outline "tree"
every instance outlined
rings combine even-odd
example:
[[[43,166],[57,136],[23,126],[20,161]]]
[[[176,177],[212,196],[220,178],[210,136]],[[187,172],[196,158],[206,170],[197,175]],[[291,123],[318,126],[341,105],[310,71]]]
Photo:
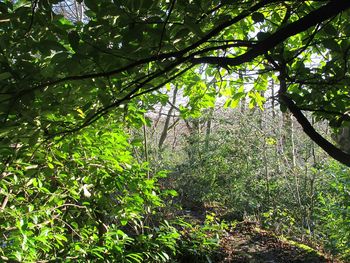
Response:
[[[155,1],[145,0],[114,1],[106,0],[100,1],[84,0],[84,20],[69,20],[57,12],[57,8],[65,1],[53,0],[14,1],[6,0],[0,3],[2,15],[0,22],[0,95],[1,144],[8,148],[15,143],[34,145],[37,141],[78,131],[113,111],[121,115],[128,111],[126,104],[131,101],[145,101],[149,105],[161,100],[160,88],[174,82],[185,89],[190,99],[190,110],[212,103],[211,97],[222,94],[228,95],[228,105],[234,106],[243,98],[248,97],[251,106],[262,106],[264,100],[261,94],[269,94],[267,83],[271,78],[280,85],[277,97],[283,110],[288,109],[303,127],[308,136],[331,156],[342,163],[350,166],[350,155],[338,148],[317,132],[302,111],[311,111],[319,119],[328,120],[332,127],[338,128],[349,122],[349,75],[348,70],[350,43],[348,26],[350,2],[342,0],[286,1],[280,0],[212,1],[186,0]],[[206,88],[203,75],[216,79],[220,87],[219,93]],[[242,82],[254,82],[242,88]]]

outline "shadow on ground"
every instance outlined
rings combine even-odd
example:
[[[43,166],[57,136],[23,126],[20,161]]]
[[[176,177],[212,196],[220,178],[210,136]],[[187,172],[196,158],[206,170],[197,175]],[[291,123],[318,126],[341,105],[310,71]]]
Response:
[[[319,263],[338,262],[327,258],[311,248],[307,249],[300,247],[287,241],[284,241],[267,231],[261,230],[256,224],[247,222],[242,222],[228,232],[221,240],[221,249],[223,258],[215,262],[226,263],[232,262],[243,263]]]

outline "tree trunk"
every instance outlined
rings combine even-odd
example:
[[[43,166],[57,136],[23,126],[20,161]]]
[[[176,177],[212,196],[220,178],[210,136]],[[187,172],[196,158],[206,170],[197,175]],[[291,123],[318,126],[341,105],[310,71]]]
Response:
[[[162,147],[165,141],[168,134],[169,127],[171,118],[172,117],[172,113],[175,107],[177,91],[178,91],[178,87],[176,86],[174,89],[172,103],[170,106],[170,108],[167,114],[163,129],[159,140],[158,147],[158,148],[161,153]]]
[[[213,114],[214,110],[214,108],[210,108],[208,113],[206,126],[206,130],[205,145],[205,151],[209,151],[210,137],[211,133],[212,119]]]

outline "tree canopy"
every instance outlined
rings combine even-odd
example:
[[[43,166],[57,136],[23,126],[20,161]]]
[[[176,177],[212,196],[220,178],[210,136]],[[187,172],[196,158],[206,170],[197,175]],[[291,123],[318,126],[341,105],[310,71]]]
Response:
[[[8,146],[16,143],[35,145],[36,141],[76,132],[112,112],[123,121],[144,106],[166,101],[166,95],[162,94],[161,88],[175,85],[183,90],[190,101],[188,108],[182,111],[190,113],[201,107],[211,107],[218,96],[227,96],[226,105],[234,107],[243,98],[248,97],[251,107],[264,105],[265,97],[273,96],[280,104],[283,111],[288,108],[300,123],[307,135],[331,156],[342,163],[350,166],[350,155],[340,149],[318,133],[304,114],[309,110],[320,120],[327,120],[336,129],[349,124],[349,71],[350,29],[349,24],[350,2],[342,0],[289,1],[285,0],[206,1],[192,0],[131,0],[127,1],[109,0],[96,1],[22,0],[15,1],[5,0],[0,3],[0,99],[1,145]],[[277,94],[272,94],[269,85],[271,79],[280,86]],[[215,82],[218,89],[210,87],[210,82]],[[63,2],[69,7],[64,10],[60,6]],[[76,9],[77,4],[82,5],[79,13]]]
[[[349,93],[350,25],[350,1],[344,0],[205,0],[2,0],[0,5],[0,259],[5,262],[195,262],[191,257],[208,262],[218,248],[220,237],[228,228],[227,223],[205,208],[206,204],[228,211],[240,221],[245,214],[260,217],[261,222],[286,232],[296,232],[325,241],[335,253],[341,252],[346,259],[350,257],[349,252],[349,171],[342,165],[326,159],[313,142],[302,136],[291,118],[292,114],[310,138],[335,160],[350,167],[350,97]],[[193,207],[202,208],[207,217],[194,225],[186,217]],[[322,130],[331,126],[333,137]],[[281,114],[275,112],[275,105],[280,106]],[[245,105],[254,110],[246,112]],[[228,108],[218,110],[218,105]]]

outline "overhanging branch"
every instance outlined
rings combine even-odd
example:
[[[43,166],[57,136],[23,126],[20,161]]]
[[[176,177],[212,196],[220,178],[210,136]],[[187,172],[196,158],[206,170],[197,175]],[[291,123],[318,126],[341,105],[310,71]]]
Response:
[[[287,95],[287,91],[286,76],[285,66],[281,66],[280,71],[279,80],[280,82],[279,97],[286,106],[290,111],[302,127],[304,131],[309,137],[313,141],[319,146],[328,154],[333,158],[346,166],[350,167],[350,154],[345,153],[330,142],[317,132],[312,125],[305,116],[292,99]]]
[[[264,40],[260,41],[252,48],[245,53],[239,56],[233,58],[221,57],[207,57],[193,58],[192,63],[196,64],[200,64],[204,63],[209,64],[213,64],[224,67],[231,66],[237,66],[244,63],[251,61],[260,55],[265,53],[275,47],[282,42],[292,36],[302,32],[313,26],[314,26],[327,20],[350,8],[350,1],[340,0],[333,0],[327,4],[311,12],[305,16],[298,20],[285,26],[274,33]]]
[[[166,59],[177,59],[181,60],[183,56],[194,50],[202,45],[215,36],[219,34],[226,28],[242,20],[247,17],[252,13],[267,5],[273,3],[281,1],[279,0],[262,0],[248,9],[249,10],[244,11],[238,15],[214,28],[199,40],[183,49],[178,51],[160,54],[153,55],[133,62],[122,67],[114,70],[103,72],[97,72],[80,75],[70,76],[54,80],[52,80],[42,83],[33,86],[18,92],[14,94],[16,100],[20,98],[24,95],[30,92],[51,86],[72,81],[83,80],[97,78],[109,77],[129,70],[133,68],[139,67],[151,62],[160,61]]]
[[[344,152],[335,146],[327,140],[321,135],[317,132],[302,112],[296,105],[293,100],[292,100],[285,94],[280,94],[280,98],[291,112],[298,122],[302,127],[305,133],[319,146],[333,158],[341,163],[350,167],[350,155]]]

